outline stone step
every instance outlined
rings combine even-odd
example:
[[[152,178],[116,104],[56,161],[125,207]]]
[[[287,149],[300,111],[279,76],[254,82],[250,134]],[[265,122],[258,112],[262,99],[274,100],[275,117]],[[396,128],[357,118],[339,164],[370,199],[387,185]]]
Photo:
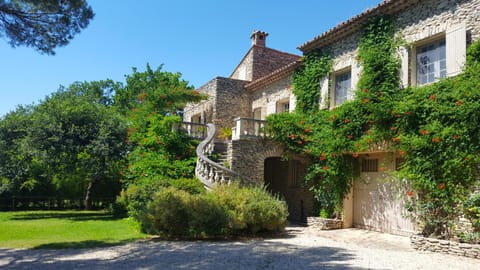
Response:
[[[225,153],[226,155],[228,148],[228,144],[225,142],[215,142],[214,145],[214,152],[221,153]]]

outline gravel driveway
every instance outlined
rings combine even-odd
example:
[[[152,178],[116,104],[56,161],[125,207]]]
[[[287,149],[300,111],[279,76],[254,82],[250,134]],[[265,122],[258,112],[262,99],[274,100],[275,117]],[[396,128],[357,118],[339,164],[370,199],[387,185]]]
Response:
[[[286,237],[264,240],[236,241],[231,242],[223,241],[143,241],[115,247],[88,249],[45,250],[12,250],[0,249],[0,269],[141,269],[286,269],[290,270],[305,269],[437,269],[480,269],[480,260],[426,252],[417,252],[410,248],[408,238],[354,229],[318,232],[311,229],[299,227],[288,227]]]

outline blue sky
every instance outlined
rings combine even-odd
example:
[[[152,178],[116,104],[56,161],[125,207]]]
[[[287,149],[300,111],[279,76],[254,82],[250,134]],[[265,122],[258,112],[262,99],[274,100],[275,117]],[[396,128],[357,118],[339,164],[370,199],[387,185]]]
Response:
[[[197,88],[216,76],[228,77],[250,46],[250,35],[254,29],[268,32],[267,47],[301,55],[298,46],[353,16],[380,3],[382,0],[337,0],[333,1],[313,0],[246,0],[238,1],[216,0],[88,0],[96,15],[88,27],[73,39],[67,47],[58,48],[55,56],[42,55],[31,48],[23,47],[11,48],[4,39],[0,38],[0,116],[15,109],[17,105],[37,103],[47,95],[57,90],[60,85],[67,86],[75,81],[90,81],[108,79],[124,82],[124,76],[131,73],[132,67],[137,67],[139,71],[143,71],[147,62],[153,69],[164,63],[163,71],[181,72],[185,79]]]

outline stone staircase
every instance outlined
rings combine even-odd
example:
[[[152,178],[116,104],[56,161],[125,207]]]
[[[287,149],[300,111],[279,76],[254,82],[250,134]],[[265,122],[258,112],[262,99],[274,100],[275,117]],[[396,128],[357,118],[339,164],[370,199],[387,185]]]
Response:
[[[225,165],[228,164],[228,152],[227,154],[228,148],[228,142],[224,141],[215,141],[214,143],[214,147],[212,155],[210,155],[214,158],[210,158],[214,161],[219,164],[221,164],[225,166],[223,167],[230,167]]]
[[[196,176],[204,185],[208,189],[212,189],[217,184],[227,184],[233,181],[238,181],[242,184],[249,184],[250,181],[244,178],[239,174],[226,167],[224,165],[227,160],[227,154],[228,144],[224,142],[215,141],[216,128],[214,124],[207,124],[207,136],[197,147],[196,151],[197,155],[197,162],[195,172]]]

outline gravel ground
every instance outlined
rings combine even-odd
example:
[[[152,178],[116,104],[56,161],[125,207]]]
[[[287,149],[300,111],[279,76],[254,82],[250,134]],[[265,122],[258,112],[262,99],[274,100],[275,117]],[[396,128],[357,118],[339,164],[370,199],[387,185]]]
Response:
[[[42,250],[0,249],[0,269],[138,269],[286,269],[290,270],[305,269],[440,269],[480,269],[480,260],[441,254],[415,251],[409,246],[409,238],[354,229],[318,232],[311,229],[299,227],[289,227],[284,237],[266,240],[228,241],[143,241],[115,247],[88,249]]]

